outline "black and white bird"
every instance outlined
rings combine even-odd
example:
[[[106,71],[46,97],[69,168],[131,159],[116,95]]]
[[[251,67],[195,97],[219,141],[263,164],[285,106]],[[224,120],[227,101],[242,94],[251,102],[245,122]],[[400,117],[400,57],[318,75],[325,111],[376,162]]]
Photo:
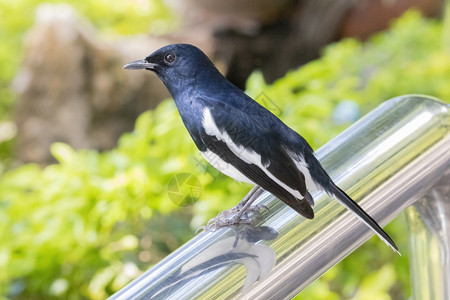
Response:
[[[241,182],[245,182],[258,186],[274,195],[306,218],[312,219],[314,215],[312,207],[315,203],[309,191],[323,190],[342,204],[359,217],[368,226],[388,245],[398,252],[398,248],[392,240],[375,221],[363,209],[335,184],[316,158],[312,149],[305,139],[285,124],[273,114],[244,93],[225,78],[202,51],[194,46],[186,44],[172,44],[159,49],[144,59],[125,64],[124,69],[145,69],[156,73],[172,95],[185,126],[204,158],[221,172]],[[256,197],[246,198],[247,203],[241,203],[235,218],[236,223],[247,210],[251,210],[251,203]]]

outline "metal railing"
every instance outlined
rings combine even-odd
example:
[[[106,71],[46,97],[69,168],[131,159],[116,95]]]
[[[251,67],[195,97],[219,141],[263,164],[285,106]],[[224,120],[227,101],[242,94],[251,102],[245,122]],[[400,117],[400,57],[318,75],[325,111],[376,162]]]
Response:
[[[414,299],[450,299],[450,207],[449,194],[450,138],[449,131],[450,123],[449,106],[429,97],[414,95],[409,95],[388,100],[316,152],[317,156],[334,180],[376,220],[383,226],[407,209],[408,223],[411,234],[410,242],[411,272]],[[227,228],[213,233],[201,233],[110,298],[115,299],[280,299],[293,297],[372,236],[372,231],[337,202],[323,193],[312,194],[316,200],[314,221],[305,219],[268,193],[263,193],[256,202],[269,208],[260,224],[231,229]]]

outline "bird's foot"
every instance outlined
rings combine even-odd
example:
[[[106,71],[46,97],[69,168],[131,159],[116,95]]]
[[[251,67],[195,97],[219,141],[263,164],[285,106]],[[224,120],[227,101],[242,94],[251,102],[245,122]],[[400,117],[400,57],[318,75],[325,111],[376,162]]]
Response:
[[[208,221],[206,225],[198,228],[196,232],[203,231],[212,232],[216,231],[221,228],[241,225],[242,224],[251,224],[255,222],[260,221],[262,218],[261,210],[268,210],[267,206],[261,205],[246,206],[240,203],[232,208],[222,212],[215,217]]]

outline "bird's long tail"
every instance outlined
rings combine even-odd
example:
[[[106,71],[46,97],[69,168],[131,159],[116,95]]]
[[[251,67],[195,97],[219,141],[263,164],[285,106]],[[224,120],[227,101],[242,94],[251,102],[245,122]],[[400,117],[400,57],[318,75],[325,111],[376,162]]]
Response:
[[[332,195],[343,205],[357,216],[361,220],[375,232],[382,240],[396,252],[401,255],[398,248],[394,242],[389,236],[378,224],[375,220],[371,217],[353,200],[342,190],[331,181],[327,188],[327,192]]]

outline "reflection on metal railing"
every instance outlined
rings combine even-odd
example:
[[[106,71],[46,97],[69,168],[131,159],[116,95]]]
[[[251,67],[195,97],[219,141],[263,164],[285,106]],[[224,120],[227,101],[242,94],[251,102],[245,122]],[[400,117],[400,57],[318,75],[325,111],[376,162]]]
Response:
[[[419,285],[432,280],[422,288],[414,287],[413,294],[418,299],[449,299],[450,273],[449,251],[450,205],[447,181],[439,183],[449,168],[450,160],[450,118],[448,106],[429,97],[411,95],[391,99],[377,108],[319,150],[317,156],[334,180],[376,220],[384,226],[414,202],[413,207],[408,210],[410,229],[415,233],[411,239],[413,257],[418,263],[412,262],[413,281]],[[220,299],[231,298],[252,299],[280,299],[292,297],[371,237],[373,232],[352,214],[323,193],[314,193],[316,218],[312,220],[305,219],[268,193],[263,193],[256,203],[268,206],[269,211],[263,213],[264,220],[259,227],[249,229],[253,234],[244,233],[237,241],[233,229],[222,229],[213,233],[201,233],[114,295],[110,299]],[[420,252],[414,253],[420,245]]]
[[[224,239],[212,245],[191,259],[168,278],[161,282],[160,286],[154,288],[146,294],[146,298],[163,299],[175,298],[179,299],[183,299],[183,293],[179,294],[178,287],[191,281],[195,284],[198,277],[214,272],[223,267],[229,265],[240,265],[244,267],[246,272],[245,282],[240,292],[246,292],[254,283],[262,278],[272,270],[276,262],[275,252],[270,247],[263,244],[257,244],[257,242],[265,240],[272,240],[276,238],[278,234],[273,228],[266,226],[261,226],[255,227],[251,225],[243,225],[238,227],[234,225],[235,235]]]
[[[407,221],[410,233],[410,256],[411,283],[413,299],[450,299],[450,167],[447,172],[435,186],[421,199],[407,209]],[[447,148],[447,155],[450,156],[450,148]]]

